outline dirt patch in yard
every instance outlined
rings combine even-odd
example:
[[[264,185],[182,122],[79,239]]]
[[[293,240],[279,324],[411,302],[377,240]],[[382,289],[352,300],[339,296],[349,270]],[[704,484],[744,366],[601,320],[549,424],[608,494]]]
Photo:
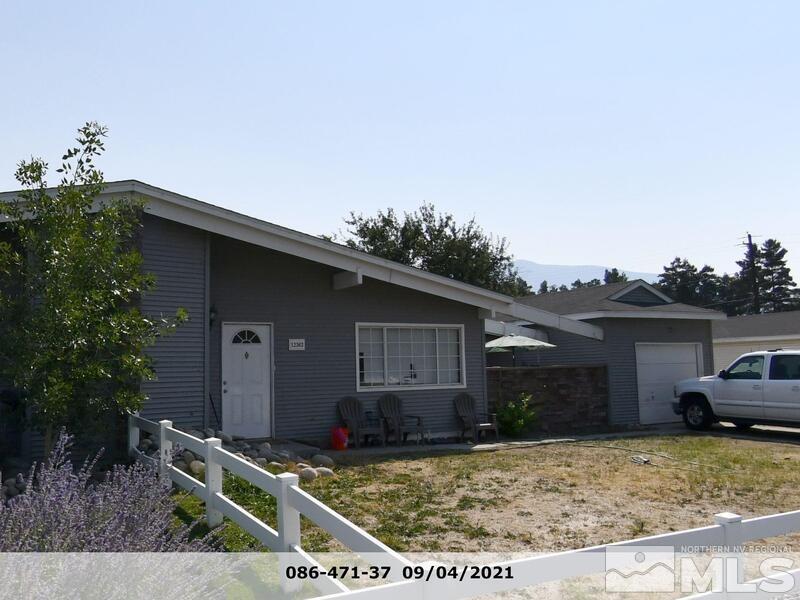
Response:
[[[571,549],[713,524],[713,514],[729,510],[750,517],[800,509],[800,446],[785,443],[746,440],[710,435],[630,438],[588,443],[556,444],[502,451],[376,459],[337,468],[337,476],[302,485],[306,490],[398,551],[514,551],[535,552]],[[269,523],[275,523],[274,500],[246,482],[227,479],[224,493]],[[328,534],[309,522],[303,522],[303,547],[310,551],[341,550]],[[234,551],[257,547],[254,539],[230,523],[222,534],[226,547]],[[779,541],[800,548],[800,536]],[[200,515],[200,505],[186,504],[187,512]],[[648,465],[632,461],[635,456],[648,458]]]
[[[495,452],[406,458],[345,467],[337,479],[315,482],[308,490],[395,548],[411,551],[550,551],[576,548],[712,524],[715,512],[732,511],[748,517],[800,509],[800,446],[701,435],[658,438],[648,437],[587,444],[558,444]],[[334,547],[309,528],[308,532],[318,549]],[[641,465],[631,459],[640,455],[651,461]]]

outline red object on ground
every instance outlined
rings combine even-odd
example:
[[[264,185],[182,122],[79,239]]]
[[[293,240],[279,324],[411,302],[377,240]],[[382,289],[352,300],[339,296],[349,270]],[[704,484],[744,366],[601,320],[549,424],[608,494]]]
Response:
[[[333,427],[331,431],[331,447],[335,450],[343,450],[347,449],[348,443],[348,437],[349,433],[347,427]]]

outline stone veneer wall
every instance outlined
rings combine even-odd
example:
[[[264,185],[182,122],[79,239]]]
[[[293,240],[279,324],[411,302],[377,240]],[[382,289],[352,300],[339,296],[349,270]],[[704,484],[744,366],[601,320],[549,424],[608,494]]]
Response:
[[[528,392],[533,396],[532,402],[538,416],[536,429],[543,432],[584,432],[608,429],[608,407],[609,401],[607,368],[601,365],[579,366],[509,367],[487,367],[487,393],[490,413],[494,411],[505,402],[518,397],[520,393]]]

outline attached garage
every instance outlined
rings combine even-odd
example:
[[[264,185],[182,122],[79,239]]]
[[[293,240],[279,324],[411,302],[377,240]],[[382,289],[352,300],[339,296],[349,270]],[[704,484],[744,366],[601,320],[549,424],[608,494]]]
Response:
[[[608,423],[613,426],[646,425],[678,421],[671,408],[674,383],[682,379],[711,374],[714,366],[711,331],[712,322],[719,321],[723,323],[726,316],[719,312],[674,302],[655,287],[641,280],[637,280],[552,293],[534,294],[517,301],[577,320],[585,321],[603,329],[603,340],[589,339],[549,328],[538,328],[543,336],[557,347],[535,352],[517,353],[517,364],[527,366],[577,365],[582,366],[605,366],[608,376]],[[510,357],[506,354],[491,353],[486,356],[488,366],[510,366]]]
[[[702,344],[698,343],[635,343],[639,415],[639,424],[653,424],[675,422],[681,420],[672,410],[671,403],[673,399],[673,387],[676,381],[696,377],[703,373]]]

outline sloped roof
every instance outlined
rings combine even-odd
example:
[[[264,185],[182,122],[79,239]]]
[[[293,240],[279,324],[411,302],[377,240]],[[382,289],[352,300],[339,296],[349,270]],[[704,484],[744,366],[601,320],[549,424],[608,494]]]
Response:
[[[518,299],[518,302],[537,308],[572,318],[580,319],[625,317],[654,318],[725,319],[725,315],[720,312],[675,302],[663,300],[664,295],[642,279],[558,292],[531,295]],[[630,293],[641,288],[650,293],[659,303],[655,303],[643,305],[625,301],[625,297]]]
[[[713,323],[712,332],[714,339],[735,338],[754,338],[787,336],[800,336],[800,310],[798,311],[780,312],[732,317],[727,320]]]
[[[147,201],[144,212],[201,229],[331,266],[350,274],[355,285],[366,277],[446,298],[483,309],[488,319],[495,317],[522,320],[596,339],[603,339],[603,329],[593,324],[585,323],[525,304],[518,303],[515,298],[352,249],[346,246],[268,222],[135,180],[123,180],[107,183],[102,194],[111,196],[142,195]],[[1,192],[0,197],[11,200],[17,197],[19,191]]]

